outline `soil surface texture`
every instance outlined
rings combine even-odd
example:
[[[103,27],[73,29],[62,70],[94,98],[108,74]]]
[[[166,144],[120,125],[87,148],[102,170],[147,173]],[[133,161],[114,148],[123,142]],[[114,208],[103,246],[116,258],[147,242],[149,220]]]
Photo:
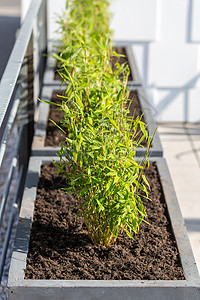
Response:
[[[35,206],[34,219],[31,232],[30,245],[25,273],[25,279],[93,280],[184,280],[184,275],[174,237],[171,227],[160,181],[156,165],[152,163],[145,173],[151,186],[151,190],[149,194],[152,201],[144,200],[148,216],[147,220],[150,224],[142,223],[139,232],[135,237],[134,241],[125,234],[120,235],[115,244],[108,248],[94,245],[88,236],[87,229],[82,216],[78,217],[75,224],[75,217],[78,211],[76,204],[76,199],[70,194],[66,194],[61,188],[66,186],[65,178],[61,175],[56,175],[57,169],[53,163],[42,165],[41,173]]]
[[[62,126],[62,123],[60,122],[64,117],[64,113],[56,106],[51,104],[50,107],[46,131],[45,144],[46,148],[47,146],[54,147],[58,147],[60,142],[64,143],[65,141],[65,136],[60,129],[53,124],[50,120],[52,120],[61,127],[66,132],[66,128]],[[137,91],[131,91],[130,94],[129,98],[131,99],[131,104],[129,108],[130,111],[129,116],[134,116],[134,119],[135,118],[142,115],[142,112],[139,100],[137,95]],[[61,95],[65,93],[64,92],[58,91],[54,91],[52,95],[52,101],[58,103],[62,103],[62,99],[57,95]],[[142,146],[146,147],[146,140],[142,140]],[[143,115],[141,121],[145,122]]]

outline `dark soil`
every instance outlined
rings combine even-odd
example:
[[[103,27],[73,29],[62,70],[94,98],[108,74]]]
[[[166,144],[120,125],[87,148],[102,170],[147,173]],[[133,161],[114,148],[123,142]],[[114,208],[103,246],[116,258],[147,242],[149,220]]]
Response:
[[[114,70],[114,67],[117,61],[121,66],[124,63],[129,66],[129,70],[130,68],[130,67],[126,51],[127,50],[123,47],[117,47],[113,49],[116,53],[124,55],[124,57],[113,57],[111,60],[111,62],[113,70]],[[61,80],[61,78],[58,72],[58,66],[56,66],[55,69],[55,74],[54,79],[57,80]],[[133,78],[131,71],[128,77],[128,81],[132,81],[133,79]]]
[[[66,131],[66,128],[62,126],[63,125],[59,122],[64,118],[64,114],[57,106],[53,105],[50,105],[50,107],[47,125],[46,132],[45,142],[45,146],[56,147],[58,147],[60,142],[64,142],[65,141],[65,137],[64,135],[59,128],[54,125],[50,120],[52,120],[62,128]],[[129,115],[134,117],[141,116],[142,112],[140,104],[138,99],[137,92],[138,91],[131,91],[130,94],[129,98],[131,99],[130,111]],[[61,103],[63,101],[56,95],[60,95],[65,92],[58,91],[54,91],[52,95],[52,101],[57,103]],[[146,144],[146,140],[143,140],[142,144],[145,148]],[[142,121],[145,122],[144,118],[142,116]]]
[[[59,146],[59,143],[65,141],[65,137],[61,130],[53,124],[50,120],[52,120],[62,128],[65,130],[66,129],[62,126],[61,121],[64,117],[64,112],[60,110],[59,110],[58,106],[52,105],[51,103],[49,111],[47,126],[46,130],[45,145],[46,146],[55,147]],[[52,96],[52,101],[58,103],[62,104],[62,98],[60,98],[56,95],[60,95],[64,94],[64,92],[58,91],[53,91]]]
[[[120,65],[124,64],[129,66],[130,72],[129,76],[128,77],[128,81],[133,81],[133,77],[131,72],[130,65],[128,59],[127,52],[126,54],[126,49],[123,47],[118,47],[113,49],[116,53],[124,55],[123,57],[113,57],[111,61],[113,71],[115,67],[115,64],[118,62]]]
[[[148,216],[147,220],[150,224],[142,223],[139,232],[135,237],[134,241],[124,234],[120,235],[115,244],[107,248],[95,245],[90,241],[83,218],[79,216],[76,224],[74,221],[78,210],[72,207],[76,204],[75,198],[70,194],[65,194],[60,188],[66,186],[65,179],[60,175],[56,175],[56,167],[51,163],[43,165],[37,193],[37,197],[35,205],[34,218],[31,234],[30,245],[25,273],[25,279],[38,279],[87,280],[108,280],[112,279],[117,280],[183,280],[184,276],[180,261],[178,252],[168,216],[161,185],[159,179],[156,165],[152,164],[146,172],[146,175],[150,183],[151,187],[150,197],[152,202],[144,200]]]

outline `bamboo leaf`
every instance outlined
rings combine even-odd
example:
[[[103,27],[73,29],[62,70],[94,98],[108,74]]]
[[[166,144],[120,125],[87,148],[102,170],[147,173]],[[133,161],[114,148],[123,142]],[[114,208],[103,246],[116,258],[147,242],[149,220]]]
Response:
[[[126,229],[124,229],[124,230],[129,237],[133,240],[134,240],[134,239],[130,232]]]
[[[67,133],[56,123],[51,119],[48,119],[58,128],[65,134]]]
[[[119,128],[118,127],[115,121],[113,119],[112,120],[110,116],[108,116],[109,119],[112,124],[118,132],[122,135],[123,135]]]
[[[60,107],[62,107],[62,105],[51,101],[43,100],[42,100],[38,98],[38,100],[44,103],[54,105]]]

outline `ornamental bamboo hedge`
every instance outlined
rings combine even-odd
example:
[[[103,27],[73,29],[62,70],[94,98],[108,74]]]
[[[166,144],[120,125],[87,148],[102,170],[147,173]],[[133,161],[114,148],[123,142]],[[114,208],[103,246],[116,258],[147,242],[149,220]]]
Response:
[[[84,217],[91,240],[96,244],[101,244],[107,247],[116,240],[119,233],[125,231],[129,237],[133,239],[133,235],[138,232],[139,225],[145,220],[146,212],[142,200],[143,196],[147,198],[149,185],[143,171],[148,165],[148,155],[152,140],[151,136],[147,129],[147,125],[141,121],[141,116],[134,117],[129,115],[129,107],[130,103],[127,85],[128,76],[130,71],[128,67],[117,62],[113,69],[111,61],[113,56],[120,57],[112,48],[112,33],[109,27],[110,14],[108,0],[68,0],[66,6],[66,10],[59,20],[60,30],[62,36],[58,50],[58,54],[54,54],[57,61],[58,71],[63,83],[67,82],[67,89],[61,99],[61,104],[53,103],[64,112],[64,118],[60,121],[63,129],[52,120],[55,125],[59,127],[65,137],[65,143],[60,144],[60,162],[56,164],[59,172],[66,174],[66,186],[64,190],[68,193],[75,193],[78,200],[79,211]],[[147,150],[145,155],[137,161],[135,157],[137,147],[142,147],[143,139],[147,139]]]

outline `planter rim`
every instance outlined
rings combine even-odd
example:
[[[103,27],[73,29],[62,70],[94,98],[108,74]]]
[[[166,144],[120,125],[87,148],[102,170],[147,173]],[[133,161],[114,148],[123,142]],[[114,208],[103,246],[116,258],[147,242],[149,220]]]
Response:
[[[134,51],[131,46],[125,46],[121,45],[126,49],[126,53],[128,58],[130,70],[132,75],[133,79],[132,81],[128,81],[127,85],[138,87],[136,86],[141,87],[142,85],[142,84],[139,73],[136,62]]]
[[[120,287],[124,288],[131,287],[139,287],[137,288],[146,287],[152,287],[156,288],[167,287],[196,287],[200,288],[200,284],[199,280],[190,281],[186,280],[154,280],[156,281],[150,280],[113,280],[41,280],[37,279],[35,280],[27,279],[22,280],[14,281],[9,280],[8,288],[12,286],[13,287],[27,287],[25,288],[32,287],[74,287],[93,287],[91,288],[100,287],[105,287],[109,288],[116,287],[114,288]]]

